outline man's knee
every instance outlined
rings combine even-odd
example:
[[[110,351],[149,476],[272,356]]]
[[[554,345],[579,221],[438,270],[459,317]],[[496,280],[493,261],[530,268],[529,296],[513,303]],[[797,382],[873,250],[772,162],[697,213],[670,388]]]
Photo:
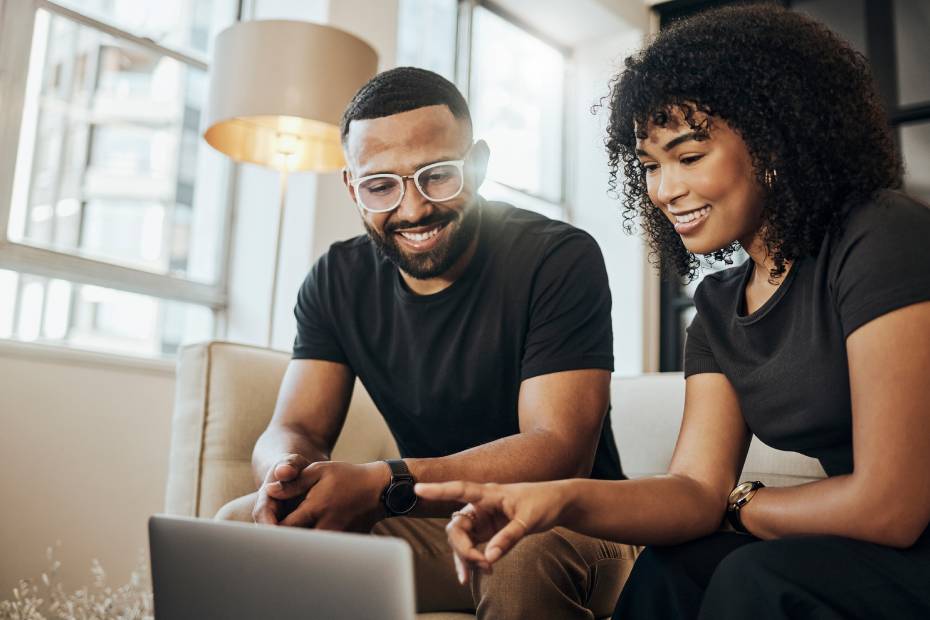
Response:
[[[484,583],[483,589],[498,586],[514,581],[523,583],[532,580],[541,580],[547,583],[569,577],[569,573],[583,574],[587,572],[587,567],[583,559],[569,540],[556,529],[546,532],[529,536],[520,541],[514,548],[493,566],[493,571],[489,574],[481,575],[478,581]]]
[[[558,617],[571,618],[591,618],[588,606],[593,584],[593,567],[598,561],[596,546],[603,542],[559,528],[551,531],[526,537],[494,565],[491,574],[475,573],[472,590],[480,617],[495,618]],[[605,613],[609,613],[622,584],[617,583]],[[632,558],[623,559],[616,553],[618,561],[632,562]]]
[[[223,506],[216,514],[214,518],[218,520],[225,520],[246,522],[253,523],[253,511],[257,496],[257,492],[234,499]]]

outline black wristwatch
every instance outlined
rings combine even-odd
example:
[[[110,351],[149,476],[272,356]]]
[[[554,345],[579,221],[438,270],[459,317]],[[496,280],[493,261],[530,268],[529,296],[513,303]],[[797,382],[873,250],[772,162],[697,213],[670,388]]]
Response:
[[[391,479],[381,496],[381,501],[389,517],[406,515],[412,511],[416,505],[418,499],[414,491],[415,480],[404,461],[398,460],[385,460],[391,469]]]
[[[740,511],[752,498],[758,489],[766,486],[760,481],[748,481],[740,484],[735,488],[731,492],[728,498],[728,505],[726,515],[728,521],[733,528],[738,532],[745,534],[750,534],[742,523],[740,515]]]

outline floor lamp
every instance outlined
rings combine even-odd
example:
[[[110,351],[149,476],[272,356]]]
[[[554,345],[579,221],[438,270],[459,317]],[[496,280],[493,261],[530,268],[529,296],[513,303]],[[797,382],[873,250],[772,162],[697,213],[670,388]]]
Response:
[[[237,162],[247,162],[277,169],[280,174],[280,189],[275,257],[271,288],[267,345],[272,346],[275,309],[288,174],[297,171],[336,171],[344,165],[338,124],[343,111],[353,95],[377,71],[377,54],[366,42],[339,29],[307,22],[279,20],[258,20],[238,23],[219,33],[215,41],[210,73],[209,92],[203,123],[205,141]]]

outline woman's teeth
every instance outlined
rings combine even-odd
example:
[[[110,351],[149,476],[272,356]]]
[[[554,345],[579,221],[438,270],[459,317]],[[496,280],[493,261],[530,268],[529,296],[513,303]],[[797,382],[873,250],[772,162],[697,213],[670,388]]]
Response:
[[[709,211],[710,207],[706,206],[700,209],[693,211],[680,215],[675,215],[677,223],[687,223],[695,220],[706,215]]]
[[[437,235],[442,228],[442,226],[438,226],[430,230],[419,233],[404,232],[402,231],[399,233],[406,238],[415,242],[420,242],[425,241]]]

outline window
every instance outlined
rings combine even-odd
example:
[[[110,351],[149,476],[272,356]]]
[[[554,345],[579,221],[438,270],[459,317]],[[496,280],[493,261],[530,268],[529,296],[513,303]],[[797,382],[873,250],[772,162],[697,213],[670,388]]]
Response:
[[[230,163],[199,140],[200,114],[206,98],[206,55],[216,31],[234,22],[235,0],[32,0],[7,4],[0,35],[2,46],[0,95],[5,104],[0,112],[1,160],[16,163],[0,173],[0,337],[143,355],[170,355],[183,343],[213,337],[225,306],[224,261],[227,245]]]
[[[452,81],[456,80],[455,72],[456,54],[455,44],[456,40],[458,16],[458,0],[400,0],[398,15],[398,66],[416,66],[433,71]]]
[[[489,198],[513,199],[512,189],[555,205],[561,205],[563,198],[562,170],[563,152],[563,92],[565,60],[561,52],[485,7],[477,6],[473,11],[470,83],[470,103],[473,111],[476,135],[486,140],[491,147],[488,175],[491,182],[484,192]],[[502,195],[501,189],[511,189],[509,193]]]
[[[565,123],[565,78],[568,62],[566,50],[528,29],[490,3],[449,0],[402,0],[400,6],[398,63],[428,68],[452,79],[453,67],[457,85],[468,98],[475,127],[475,137],[487,141],[491,151],[487,178],[480,193],[488,199],[500,200],[559,219],[567,219],[564,165]]]

